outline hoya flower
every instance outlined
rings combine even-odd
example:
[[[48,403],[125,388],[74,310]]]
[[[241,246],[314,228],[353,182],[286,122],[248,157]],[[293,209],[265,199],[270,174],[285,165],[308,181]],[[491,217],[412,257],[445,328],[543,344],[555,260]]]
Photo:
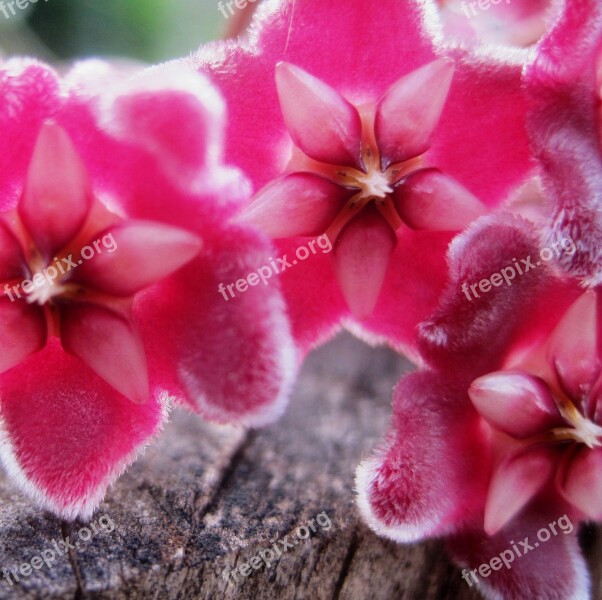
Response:
[[[534,44],[543,36],[558,12],[560,0],[437,0],[446,35],[459,41],[484,44],[497,44],[524,47]]]
[[[22,489],[44,507],[65,518],[88,517],[110,485],[162,425],[170,396],[211,419],[259,425],[272,419],[282,410],[294,361],[278,287],[250,290],[235,311],[217,292],[218,283],[245,275],[270,254],[265,241],[247,227],[227,223],[249,191],[239,172],[223,166],[220,156],[223,103],[203,77],[172,67],[155,68],[130,79],[122,78],[102,62],[82,63],[61,82],[51,68],[29,61],[8,61],[0,71],[0,149],[5,159],[0,177],[0,457],[9,474]]]
[[[449,55],[435,43],[430,28],[433,7],[422,2],[387,0],[371,11],[359,1],[314,3],[307,0],[271,0],[258,6],[250,38],[204,46],[191,64],[210,75],[226,98],[229,116],[225,156],[249,176],[256,194],[240,218],[267,233],[289,265],[280,274],[296,340],[303,353],[332,335],[343,325],[371,341],[384,340],[416,357],[416,325],[434,309],[446,277],[445,251],[451,238],[471,221],[499,203],[509,189],[526,175],[529,165],[523,118],[524,105],[520,89],[520,65],[502,57],[478,59],[461,50]],[[316,252],[302,261],[296,251],[313,239],[329,239],[332,251]]]
[[[537,47],[533,58],[526,71],[525,81],[530,101],[528,123],[532,147],[539,163],[548,209],[548,230],[546,243],[551,244],[569,235],[573,238],[577,246],[577,255],[560,262],[565,271],[582,279],[587,287],[596,288],[602,281],[602,142],[602,4],[586,0],[564,0],[562,13],[556,25]]]
[[[489,599],[588,598],[589,579],[576,536],[577,525],[584,519],[599,518],[601,493],[594,474],[602,429],[596,407],[600,369],[594,348],[596,336],[594,294],[584,294],[575,280],[559,279],[549,264],[541,263],[538,233],[532,224],[514,215],[495,215],[478,220],[450,246],[450,282],[434,315],[421,326],[421,342],[431,368],[402,378],[394,392],[392,429],[374,456],[360,465],[357,476],[358,504],[365,519],[377,533],[403,543],[444,536],[452,556],[461,567],[468,586],[479,588]],[[476,283],[479,296],[467,297],[462,287]],[[499,558],[505,552],[509,567]]]

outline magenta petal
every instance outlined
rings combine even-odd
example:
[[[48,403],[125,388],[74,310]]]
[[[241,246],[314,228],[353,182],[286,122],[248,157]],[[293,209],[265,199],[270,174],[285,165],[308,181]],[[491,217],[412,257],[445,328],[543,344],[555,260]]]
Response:
[[[602,448],[589,449],[584,447],[564,465],[565,469],[559,469],[559,475],[562,474],[562,479],[558,481],[558,489],[567,501],[585,514],[590,519],[596,521],[602,521]]]
[[[548,353],[548,359],[559,375],[562,384],[576,399],[586,395],[597,378],[600,372],[600,361],[596,347],[597,341],[597,326],[596,293],[592,291],[588,291],[581,296],[568,310],[553,332],[549,342]]]
[[[551,502],[547,498],[545,502],[529,508],[495,536],[485,535],[482,531],[468,532],[451,540],[449,544],[453,557],[462,570],[462,574],[458,573],[459,586],[477,588],[487,600],[587,600],[591,598],[588,570],[580,550],[578,538],[578,521],[566,513],[567,505]],[[547,541],[538,541],[538,533],[545,539],[549,533]],[[470,572],[476,569],[476,581]],[[508,569],[502,560],[501,556],[505,557]],[[460,582],[460,577],[464,577],[466,582]],[[528,548],[524,547],[522,542],[527,542]],[[481,568],[485,577],[478,572]],[[488,570],[480,566],[487,565]]]
[[[362,131],[360,117],[355,107],[336,91],[325,83],[292,64],[281,62],[276,66],[276,81],[283,117],[293,141],[304,153],[318,161],[339,165],[358,166]]]
[[[394,191],[393,195],[398,212],[403,221],[410,227],[417,230],[461,231],[477,218],[486,214],[488,210],[479,200],[458,182],[436,169],[422,169],[410,174]]]
[[[372,211],[367,211],[351,221],[342,232],[335,246],[333,255],[335,272],[345,298],[355,318],[362,319],[370,315],[378,299],[388,267],[390,258],[396,243],[396,238],[390,226],[377,214]]]
[[[4,222],[0,221],[0,282],[4,282],[12,279],[22,279],[25,272],[26,266],[22,248],[20,244],[12,232]]]
[[[48,121],[42,128],[31,160],[25,190],[18,208],[20,216],[38,248],[50,256],[70,241],[82,227],[91,205],[91,192],[86,170],[74,146],[66,132],[60,126]]]
[[[45,508],[66,519],[90,518],[105,494],[107,488],[135,458],[137,454],[157,431],[165,419],[164,410],[160,402],[154,398],[142,405],[131,402],[100,378],[78,359],[65,354],[58,343],[52,343],[42,352],[30,357],[26,363],[2,375],[0,381],[0,456],[10,476],[21,489]]]
[[[477,413],[471,409],[463,382],[450,380],[432,372],[410,374],[400,381],[394,392],[394,421],[385,446],[380,449],[375,457],[364,461],[358,468],[356,480],[359,508],[364,518],[375,532],[400,542],[412,542],[430,536],[440,536],[460,529],[467,523],[478,519],[482,514],[483,503],[490,474],[488,446],[484,438]]]
[[[544,485],[551,475],[554,464],[554,456],[549,448],[534,448],[508,457],[497,467],[491,482],[485,512],[485,531],[490,535],[494,535],[522,510]]]
[[[46,343],[47,329],[43,312],[39,307],[28,304],[24,298],[18,299],[13,290],[13,302],[7,295],[0,295],[0,374],[25,360],[28,356],[42,349]]]
[[[522,372],[506,372],[502,371],[480,377],[473,382],[469,390],[469,395],[475,407],[484,418],[494,427],[516,438],[525,438],[541,433],[547,429],[561,424],[562,420],[550,391],[545,382],[539,378]]]
[[[319,176],[308,173],[294,173],[277,179],[261,190],[243,213],[242,218],[245,222],[257,227],[270,237],[275,239],[298,236],[312,236],[324,233],[340,211],[344,199],[350,195],[349,191]]]
[[[130,220],[98,235],[94,240],[103,240],[99,245],[100,251],[80,266],[74,275],[73,281],[83,282],[96,289],[119,296],[130,296],[176,271],[198,254],[201,248],[201,240],[195,235],[182,229],[152,222]]]
[[[65,350],[81,359],[101,377],[130,400],[139,403],[147,402],[149,395],[149,389],[146,359],[142,342],[129,321],[109,309],[97,305],[72,303],[61,312],[61,340]]]
[[[446,59],[438,59],[404,76],[391,86],[378,103],[375,125],[376,137],[385,165],[404,161],[422,154],[429,148],[430,140],[441,115],[450,87],[454,71],[454,65]]]

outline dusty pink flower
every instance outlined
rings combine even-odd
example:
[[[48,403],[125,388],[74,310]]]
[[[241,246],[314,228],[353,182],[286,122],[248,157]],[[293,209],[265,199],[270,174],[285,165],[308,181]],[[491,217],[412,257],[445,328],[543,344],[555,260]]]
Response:
[[[225,155],[251,178],[256,195],[243,216],[275,241],[280,254],[293,261],[297,249],[316,236],[327,235],[335,249],[330,253],[319,252],[283,271],[281,278],[295,336],[303,352],[334,334],[343,324],[370,340],[384,340],[416,357],[415,326],[434,309],[446,277],[445,250],[454,234],[503,198],[507,190],[523,178],[529,169],[518,64],[499,58],[477,59],[460,50],[449,55],[434,43],[427,18],[433,11],[421,2],[386,0],[374,11],[358,0],[343,3],[282,0],[259,5],[250,40],[213,44],[201,49],[192,65],[211,76],[225,96],[230,114]]]
[[[100,62],[83,63],[61,82],[49,68],[33,62],[11,61],[0,69],[0,151],[5,159],[0,174],[0,340],[0,458],[19,486],[43,506],[66,518],[90,516],[110,484],[163,423],[169,396],[212,419],[257,424],[271,420],[282,410],[295,362],[277,286],[250,291],[235,309],[216,292],[218,283],[244,276],[268,257],[270,247],[249,227],[228,224],[228,219],[246,199],[249,187],[236,171],[221,165],[222,103],[216,92],[202,77],[175,67],[160,67],[126,80]]]
[[[549,266],[535,262],[539,247],[538,233],[532,224],[516,216],[499,215],[482,218],[452,242],[449,255],[451,279],[436,313],[421,326],[421,343],[432,368],[402,378],[394,393],[392,428],[374,457],[360,465],[357,476],[358,502],[364,518],[377,533],[403,543],[445,535],[452,556],[462,568],[475,569],[529,536],[535,542],[537,532],[564,515],[575,525],[575,532],[557,534],[533,551],[516,558],[511,569],[490,570],[486,578],[477,574],[478,586],[487,598],[525,600],[532,598],[586,598],[589,579],[575,533],[580,520],[599,514],[600,490],[584,490],[584,477],[591,476],[601,440],[596,401],[600,366],[593,347],[596,334],[593,292],[585,295],[574,280],[560,280]],[[478,282],[529,256],[536,268],[471,300],[462,292],[462,283]]]

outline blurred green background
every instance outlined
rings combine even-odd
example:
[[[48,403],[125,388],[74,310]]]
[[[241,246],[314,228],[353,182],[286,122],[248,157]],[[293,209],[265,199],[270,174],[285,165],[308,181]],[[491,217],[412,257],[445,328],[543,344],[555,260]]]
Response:
[[[116,56],[133,58],[149,62],[157,62],[190,54],[203,42],[220,37],[224,32],[227,22],[219,13],[216,0],[38,0],[37,4],[30,4],[25,10],[20,10],[14,4],[15,16],[7,8],[8,18],[0,11],[0,52],[5,55],[24,54],[32,55],[49,60],[69,60],[77,57],[96,56]],[[23,6],[28,0],[21,0]]]

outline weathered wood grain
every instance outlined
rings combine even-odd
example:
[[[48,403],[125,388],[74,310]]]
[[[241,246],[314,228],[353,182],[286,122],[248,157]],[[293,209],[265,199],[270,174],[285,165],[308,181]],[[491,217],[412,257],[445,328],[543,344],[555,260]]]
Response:
[[[240,429],[210,425],[183,411],[177,411],[160,440],[114,485],[94,519],[107,514],[117,527],[112,533],[101,533],[48,568],[44,567],[13,588],[0,579],[0,598],[29,599],[211,599],[218,598],[263,599],[334,599],[473,600],[480,597],[466,586],[437,541],[405,547],[377,538],[360,521],[353,502],[353,478],[356,465],[374,447],[388,426],[391,388],[408,365],[387,349],[372,349],[345,335],[315,353],[305,365],[289,410],[280,422],[264,430],[249,432]],[[64,524],[47,514],[38,514],[0,475],[0,569],[17,567],[67,535],[74,539],[84,523]],[[262,568],[232,584],[222,576],[286,536],[293,540],[296,529],[325,511],[333,524],[328,531],[317,526],[317,531],[285,553],[268,568]],[[588,530],[583,536],[600,599],[602,543],[597,529]]]

